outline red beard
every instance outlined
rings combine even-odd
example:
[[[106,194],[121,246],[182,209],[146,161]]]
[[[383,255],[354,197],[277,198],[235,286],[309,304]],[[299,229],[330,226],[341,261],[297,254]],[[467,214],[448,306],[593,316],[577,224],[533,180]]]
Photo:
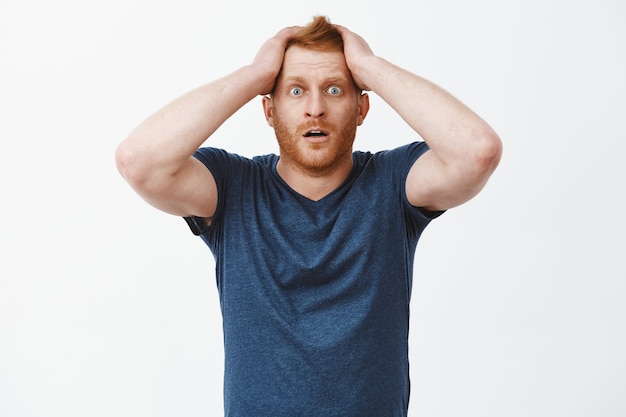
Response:
[[[336,130],[333,126],[322,121],[310,122],[296,127],[295,131],[290,131],[280,118],[274,115],[274,127],[283,160],[290,163],[311,174],[321,174],[331,169],[347,154],[351,155],[357,127],[356,118],[344,123],[340,130]],[[320,129],[329,133],[327,140],[319,143],[307,141],[304,134],[313,128]]]

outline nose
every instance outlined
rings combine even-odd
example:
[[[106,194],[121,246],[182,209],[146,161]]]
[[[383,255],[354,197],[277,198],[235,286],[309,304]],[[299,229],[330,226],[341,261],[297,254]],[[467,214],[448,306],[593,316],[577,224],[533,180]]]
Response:
[[[326,103],[323,97],[319,92],[309,94],[308,96],[305,109],[306,109],[306,118],[319,118],[325,116],[325,107]]]

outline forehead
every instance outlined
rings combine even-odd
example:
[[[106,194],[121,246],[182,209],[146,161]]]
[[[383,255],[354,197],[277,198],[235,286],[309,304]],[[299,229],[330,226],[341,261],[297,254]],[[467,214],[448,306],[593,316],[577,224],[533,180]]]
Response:
[[[348,80],[352,80],[351,75],[346,63],[344,54],[340,51],[324,52],[306,49],[299,47],[291,46],[285,53],[281,74],[283,79],[292,77],[310,79],[337,78],[344,78]]]

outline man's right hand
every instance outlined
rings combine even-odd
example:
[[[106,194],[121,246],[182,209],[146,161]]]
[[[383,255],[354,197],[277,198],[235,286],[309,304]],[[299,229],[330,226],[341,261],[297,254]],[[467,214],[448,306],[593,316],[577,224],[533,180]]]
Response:
[[[263,75],[264,82],[261,85],[260,95],[266,95],[271,93],[274,87],[275,82],[281,69],[286,47],[288,42],[293,35],[301,27],[297,26],[293,26],[282,29],[274,36],[266,41],[262,46],[256,56],[252,64],[253,68]]]

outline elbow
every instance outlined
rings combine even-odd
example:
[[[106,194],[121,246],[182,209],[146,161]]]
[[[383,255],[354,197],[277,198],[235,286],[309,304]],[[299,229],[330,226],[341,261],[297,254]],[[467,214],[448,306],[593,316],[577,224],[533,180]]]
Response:
[[[499,164],[502,153],[502,143],[498,135],[490,129],[473,136],[470,147],[466,151],[463,164],[459,165],[459,169],[456,174],[460,184],[464,184],[462,194],[465,202],[479,193],[484,187]]]
[[[472,170],[478,177],[482,177],[485,181],[493,172],[499,164],[502,154],[502,142],[498,135],[493,130],[490,129],[477,135],[476,136],[473,142],[474,146],[472,151],[470,160],[473,168]]]
[[[117,148],[115,152],[115,161],[118,171],[125,180],[134,188],[138,188],[145,180],[144,176],[141,172],[146,172],[140,168],[140,158],[138,154],[131,149],[131,147],[124,143],[121,143]]]

